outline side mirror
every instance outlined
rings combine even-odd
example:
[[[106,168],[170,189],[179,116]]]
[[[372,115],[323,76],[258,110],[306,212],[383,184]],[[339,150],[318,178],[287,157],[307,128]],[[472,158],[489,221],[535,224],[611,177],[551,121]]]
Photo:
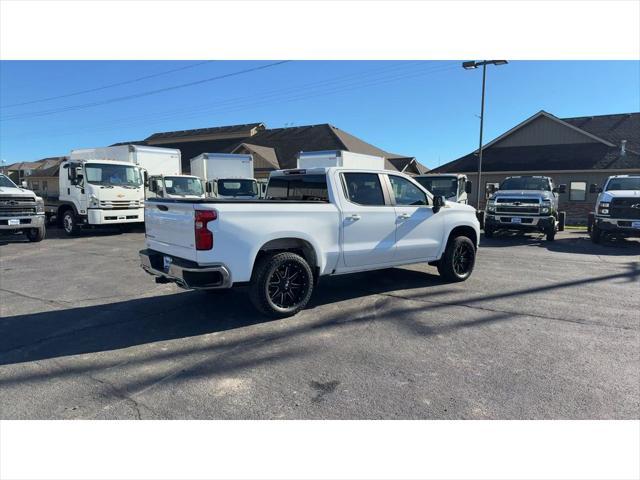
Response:
[[[559,185],[558,191],[561,195],[562,194],[566,193],[566,184],[561,184],[562,185]]]
[[[445,197],[443,196],[434,196],[433,199],[433,208],[432,206],[433,213],[437,213],[445,204]]]
[[[598,189],[598,186],[595,184],[590,184],[589,193],[597,193]]]
[[[471,194],[472,190],[472,182],[468,180],[465,183],[465,193],[470,194]]]
[[[205,190],[207,193],[211,193],[211,184],[210,182],[206,182],[205,186]]]
[[[143,170],[143,177],[144,185],[148,187],[149,185],[149,181],[148,172],[145,170]]]
[[[73,166],[70,167],[72,168],[67,168],[68,178],[72,184],[75,184],[77,173],[76,168]]]
[[[496,187],[494,184],[490,184],[487,186],[487,190],[490,195],[491,195],[496,192],[499,188],[500,187]]]
[[[601,187],[600,186],[597,190],[597,193],[601,193],[603,192],[603,188]]]
[[[149,191],[154,192],[154,194],[157,190],[157,185],[156,180],[152,179],[153,180],[147,180],[146,183],[148,183],[148,187]]]

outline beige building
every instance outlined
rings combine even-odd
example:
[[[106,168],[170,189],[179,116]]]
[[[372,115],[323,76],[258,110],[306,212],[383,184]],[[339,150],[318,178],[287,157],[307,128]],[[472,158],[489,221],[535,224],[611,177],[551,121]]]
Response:
[[[498,184],[508,176],[523,175],[538,175],[551,177],[556,185],[567,184],[567,192],[560,195],[560,209],[566,211],[568,224],[586,224],[588,214],[593,208],[597,194],[588,192],[590,184],[602,185],[608,176],[618,174],[640,173],[640,113],[633,113],[567,118],[562,119],[544,111],[540,111],[490,142],[483,147],[482,199],[480,207],[484,208],[489,184]],[[471,203],[475,205],[478,185],[477,178],[478,156],[476,151],[436,168],[432,173],[466,173],[473,184]]]

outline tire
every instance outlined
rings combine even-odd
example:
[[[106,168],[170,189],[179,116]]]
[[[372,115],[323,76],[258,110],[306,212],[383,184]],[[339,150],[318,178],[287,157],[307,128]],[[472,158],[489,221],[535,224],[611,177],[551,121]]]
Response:
[[[471,274],[473,270],[475,262],[475,255],[476,253],[474,243],[467,237],[461,235],[450,240],[447,245],[446,249],[438,266],[438,271],[441,277],[450,282],[458,282],[465,281]]]
[[[554,241],[555,239],[556,229],[555,225],[552,225],[551,227],[546,230],[546,240],[549,241]]]
[[[68,236],[76,236],[79,234],[80,228],[77,223],[76,217],[72,209],[68,209],[63,212],[61,223],[62,223],[62,227]]]
[[[594,217],[593,213],[589,213],[588,215],[587,224],[587,233],[591,233],[593,226]]]
[[[45,238],[46,234],[46,229],[44,226],[41,228],[32,228],[25,231],[27,237],[30,242],[39,242],[43,240]]]
[[[601,231],[597,225],[593,224],[591,229],[590,236],[592,242],[598,245],[601,241]]]
[[[485,228],[485,211],[479,210],[476,213],[476,215],[480,225],[480,228],[483,229]]]
[[[495,232],[493,228],[486,228],[485,226],[484,232],[484,236],[489,239],[494,237],[494,234]]]
[[[250,297],[251,301],[258,311],[267,316],[275,318],[283,318],[293,316],[305,307],[311,296],[314,284],[314,280],[312,271],[305,259],[295,253],[287,252],[281,252],[266,255],[259,260],[255,266],[250,287]]]
[[[559,216],[558,221],[559,225],[558,226],[558,231],[562,232],[563,231],[565,230],[566,218],[566,212],[562,211],[564,212],[559,212]]]

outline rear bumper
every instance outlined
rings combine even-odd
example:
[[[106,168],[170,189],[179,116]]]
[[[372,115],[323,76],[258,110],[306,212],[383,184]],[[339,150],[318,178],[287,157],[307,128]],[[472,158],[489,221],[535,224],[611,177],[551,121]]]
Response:
[[[4,217],[0,215],[0,230],[17,230],[31,228],[44,228],[45,224],[45,214],[39,214],[38,215],[19,217]],[[21,223],[18,225],[9,225],[9,220],[17,220]]]
[[[213,289],[223,289],[232,287],[231,275],[226,265],[221,265],[199,266],[194,262],[176,257],[171,256],[149,249],[139,251],[141,266],[147,273],[156,277],[159,283],[174,282],[183,288],[188,289],[206,290]],[[165,268],[165,257],[170,258],[170,262]]]
[[[521,223],[512,223],[511,219],[516,215],[498,214],[500,215],[492,214],[486,216],[485,221],[485,225],[496,229],[508,229],[530,231],[544,231],[555,224],[555,217],[551,216],[519,216]]]
[[[634,228],[633,226],[634,222],[637,226],[640,222],[640,219],[633,220],[629,219],[618,219],[606,217],[595,216],[595,220],[594,223],[600,230],[608,232],[618,232],[630,236],[640,236],[640,228]]]

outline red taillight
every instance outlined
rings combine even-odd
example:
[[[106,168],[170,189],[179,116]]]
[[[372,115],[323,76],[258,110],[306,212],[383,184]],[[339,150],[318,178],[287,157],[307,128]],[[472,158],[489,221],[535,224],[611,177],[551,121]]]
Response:
[[[195,217],[194,227],[195,235],[195,242],[196,250],[210,250],[213,246],[213,234],[207,227],[208,222],[212,221],[217,219],[217,212],[214,210],[195,210]]]

